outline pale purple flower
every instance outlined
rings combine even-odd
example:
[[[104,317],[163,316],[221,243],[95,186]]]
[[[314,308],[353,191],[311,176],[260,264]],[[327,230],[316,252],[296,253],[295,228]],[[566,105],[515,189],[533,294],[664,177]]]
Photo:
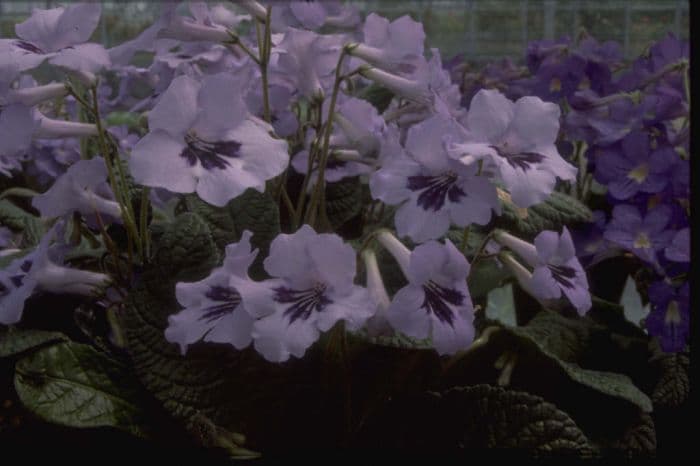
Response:
[[[175,79],[148,116],[150,132],[133,147],[130,162],[131,173],[137,182],[148,186],[161,187],[177,193],[197,192],[201,199],[221,207],[250,187],[263,192],[267,180],[279,175],[287,166],[289,160],[286,141],[269,136],[273,128],[258,118],[250,115],[243,100],[242,90],[245,84],[230,74],[222,73],[205,77],[201,83],[187,76],[180,76]]]
[[[161,25],[160,29],[157,33],[157,37],[162,38],[170,38],[185,41],[196,41],[223,42],[231,39],[227,26],[213,23],[208,7],[205,2],[189,2],[189,8],[191,17],[182,16],[177,14],[176,9],[177,4],[167,4],[163,7],[161,16],[157,22]]]
[[[43,236],[38,246],[30,253],[14,260],[6,267],[0,270],[0,324],[7,325],[16,323],[21,319],[25,301],[37,290],[60,294],[66,293],[90,296],[99,288],[108,284],[110,280],[107,275],[99,273],[65,267],[54,262],[49,255],[49,243],[54,239],[59,228],[62,224],[58,223]]]
[[[92,215],[96,212],[107,215],[113,219],[121,219],[121,210],[119,204],[113,200],[113,195],[108,198],[103,197],[96,192],[100,189],[105,190],[110,188],[105,188],[107,173],[105,162],[102,158],[97,157],[90,160],[81,160],[69,167],[66,173],[59,177],[51,187],[44,193],[33,198],[32,205],[45,217],[49,218],[62,216],[68,213],[77,211],[86,216]]]
[[[168,326],[165,331],[166,340],[180,345],[182,354],[186,353],[188,346],[200,340],[218,343],[229,343],[237,349],[242,349],[248,346],[252,340],[252,330],[254,319],[243,306],[240,295],[231,282],[231,277],[234,276],[246,279],[248,270],[259,250],[251,250],[250,240],[252,233],[246,230],[237,243],[229,244],[226,248],[223,265],[214,269],[208,277],[200,281],[191,283],[181,282],[176,284],[176,297],[183,310],[168,317]]]
[[[285,32],[283,40],[272,50],[279,55],[275,62],[270,62],[270,75],[277,83],[286,85],[292,89],[298,89],[299,94],[309,99],[316,99],[324,96],[326,91],[332,87],[334,73],[342,45],[338,36],[320,35],[313,32],[289,27]]]
[[[271,2],[271,20],[273,31],[278,32],[284,32],[287,27],[300,28],[311,30],[317,30],[324,26],[330,26],[340,28],[352,28],[358,25],[360,21],[359,13],[356,7],[343,5],[338,1],[329,0],[319,1],[284,1]]]
[[[418,246],[411,252],[390,233],[384,232],[377,236],[378,241],[395,257],[408,281],[408,285],[398,291],[386,312],[389,323],[397,330],[411,337],[421,339],[430,338],[433,345],[440,354],[453,354],[468,347],[473,341],[475,332],[473,324],[474,314],[473,306],[466,281],[471,266],[463,255],[447,238],[444,245],[433,240]]]
[[[584,314],[592,307],[587,277],[577,257],[573,241],[567,228],[563,227],[561,235],[554,231],[543,231],[535,237],[534,244],[528,243],[503,231],[498,230],[494,237],[499,243],[516,253],[528,265],[533,269],[531,277],[524,281],[524,288],[539,300],[546,301],[559,299],[564,295],[577,310],[580,315]]]
[[[630,205],[617,205],[613,210],[612,218],[604,234],[605,239],[636,255],[641,259],[652,264],[657,264],[657,253],[668,246],[672,240],[675,232],[667,229],[671,219],[672,211],[668,206],[662,205],[655,207],[642,216],[637,207]]]
[[[409,76],[415,72],[417,62],[423,58],[425,35],[422,24],[413,20],[409,15],[404,15],[391,22],[387,19],[374,13],[370,13],[366,18],[363,29],[364,35],[363,43],[350,45],[349,50],[351,55],[358,57],[383,70]]]
[[[32,109],[21,104],[12,104],[0,108],[0,172],[9,176],[11,171],[19,168],[19,157],[25,153],[31,142],[32,136],[38,128],[39,124],[34,115]]]
[[[110,65],[109,55],[102,45],[87,42],[98,24],[102,6],[98,3],[79,3],[73,5],[44,10],[34,9],[31,16],[25,21],[16,25],[15,29],[18,39],[0,39],[0,49],[10,50],[15,57],[22,71],[34,68],[47,59],[52,64],[90,75]]]
[[[291,355],[299,358],[319,337],[320,333],[330,330],[338,321],[343,320],[347,330],[357,330],[377,311],[366,288],[353,284],[356,268],[355,251],[336,234],[318,234],[307,224],[293,234],[279,234],[272,243],[269,255],[264,262],[265,270],[274,278],[260,282],[233,278],[232,283],[241,295],[243,304],[250,314],[260,318],[253,325],[254,346],[266,359],[276,362],[286,361]]]
[[[483,176],[479,176],[475,165],[467,166],[449,157],[445,145],[446,139],[461,137],[462,129],[455,121],[439,115],[410,128],[405,145],[406,156],[396,156],[389,159],[382,168],[370,177],[370,187],[373,198],[381,200],[387,204],[400,206],[395,216],[395,225],[400,236],[408,236],[417,243],[438,238],[445,234],[451,223],[463,227],[475,223],[484,225],[489,222],[493,211],[501,213],[495,186]]]
[[[559,129],[560,110],[557,105],[543,101],[536,97],[523,97],[513,103],[496,90],[480,90],[473,99],[466,120],[470,132],[464,143],[455,143],[450,149],[450,154],[468,166],[482,159],[487,165],[492,165],[511,196],[514,203],[520,207],[528,207],[546,199],[553,190],[557,179],[574,180],[576,175],[576,168],[565,161],[558,153],[555,143]]]

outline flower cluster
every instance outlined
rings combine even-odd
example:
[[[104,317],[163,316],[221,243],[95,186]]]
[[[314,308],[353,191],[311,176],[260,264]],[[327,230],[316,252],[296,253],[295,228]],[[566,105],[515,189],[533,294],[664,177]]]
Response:
[[[400,335],[429,342],[441,356],[468,349],[475,338],[475,308],[468,283],[476,262],[491,260],[547,309],[569,307],[583,315],[593,306],[586,268],[621,250],[639,259],[656,274],[647,294],[654,307],[646,326],[670,352],[684,348],[688,333],[689,228],[687,46],[670,35],[625,69],[616,46],[591,39],[534,42],[527,50],[527,70],[506,62],[485,68],[480,77],[468,76],[453,59],[445,65],[437,48],[426,53],[424,26],[406,15],[392,21],[373,13],[362,19],[357,10],[336,2],[272,2],[269,6],[250,0],[233,5],[163,3],[159,18],[138,36],[109,50],[87,41],[100,20],[100,4],[86,3],[38,11],[16,26],[16,38],[0,38],[0,176],[12,177],[24,169],[32,179],[31,190],[19,192],[40,215],[42,228],[56,222],[29,251],[14,251],[20,227],[0,230],[1,257],[14,255],[0,271],[0,324],[13,324],[20,319],[25,301],[35,290],[99,295],[110,282],[125,295],[154,258],[151,245],[161,228],[199,198],[215,217],[255,190],[271,201],[281,225],[272,240],[233,219],[240,240],[225,246],[223,262],[199,281],[177,283],[173,292],[182,309],[172,309],[164,337],[185,352],[198,341],[228,344],[238,350],[251,346],[274,363],[302,357],[324,332],[349,332],[371,337]],[[586,201],[595,194],[611,208],[597,212],[585,238],[562,223],[528,238],[503,228],[505,208],[522,212],[547,202],[556,191]],[[83,240],[98,244],[111,259],[100,273],[63,266],[63,252]],[[387,292],[376,256],[381,247],[392,256],[403,284]],[[39,84],[27,73],[47,61],[61,81]],[[260,251],[269,249],[260,274],[248,274]],[[361,223],[354,238],[339,227],[351,220]],[[467,248],[470,231],[484,236],[481,247]],[[388,96],[383,106],[367,97],[379,89]],[[336,200],[348,186],[356,186],[356,198]],[[447,237],[457,229],[465,238],[459,248]],[[142,51],[153,56],[147,65],[135,58]],[[342,209],[355,212],[339,221],[333,216]],[[359,257],[366,273],[357,274]]]

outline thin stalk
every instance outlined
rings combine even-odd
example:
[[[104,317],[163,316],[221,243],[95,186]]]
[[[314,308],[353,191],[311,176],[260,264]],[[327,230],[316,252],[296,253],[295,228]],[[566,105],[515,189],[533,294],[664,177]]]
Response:
[[[343,78],[341,73],[342,65],[348,50],[344,47],[340,54],[335,72],[335,80],[325,128],[323,143],[323,147],[319,161],[318,175],[314,192],[310,201],[307,221],[311,226],[315,226],[317,211],[319,207],[323,212],[322,216],[325,216],[325,202],[321,202],[325,188],[325,170],[328,158],[330,137],[332,130],[336,102],[341,83]]]
[[[140,235],[141,245],[142,261],[145,265],[150,255],[150,240],[147,223],[150,187],[143,187],[140,205]]]
[[[469,232],[469,226],[466,226],[463,231],[463,233],[459,248],[462,253],[464,253],[468,242]]]

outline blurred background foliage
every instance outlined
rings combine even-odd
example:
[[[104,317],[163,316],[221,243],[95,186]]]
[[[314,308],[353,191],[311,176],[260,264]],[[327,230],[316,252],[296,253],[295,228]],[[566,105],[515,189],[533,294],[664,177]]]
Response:
[[[506,57],[516,60],[523,58],[528,41],[575,35],[583,28],[600,41],[613,40],[620,42],[627,59],[640,54],[650,42],[657,40],[669,31],[684,39],[689,37],[689,2],[685,0],[422,0],[366,0],[347,2],[357,5],[363,13],[375,12],[392,19],[408,13],[415,19],[423,22],[428,37],[427,46],[440,48],[444,60],[463,52],[470,61],[489,61]],[[133,37],[150,24],[158,15],[159,6],[157,1],[103,1],[103,17],[93,39],[110,47]],[[52,0],[32,1],[0,0],[0,33],[2,37],[14,36],[14,25],[28,17],[33,7],[44,8],[66,4],[70,2]]]

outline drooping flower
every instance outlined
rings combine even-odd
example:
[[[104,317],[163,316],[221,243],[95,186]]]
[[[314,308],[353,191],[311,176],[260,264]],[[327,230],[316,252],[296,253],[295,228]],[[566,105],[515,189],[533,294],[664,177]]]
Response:
[[[264,262],[265,270],[274,278],[260,282],[234,278],[231,282],[241,295],[245,308],[253,315],[260,318],[253,325],[254,347],[268,360],[278,362],[286,361],[291,355],[301,357],[318,338],[320,333],[330,330],[339,320],[343,320],[347,329],[356,331],[376,312],[366,288],[352,284],[355,274],[355,251],[336,234],[319,234],[306,224],[293,234],[279,234],[272,243],[269,255]]]
[[[226,248],[223,265],[214,269],[208,277],[200,281],[191,283],[181,282],[176,284],[176,298],[184,310],[169,316],[165,336],[168,341],[179,344],[182,354],[187,352],[188,346],[200,340],[211,342],[232,344],[236,349],[242,349],[248,346],[252,340],[252,330],[254,318],[242,304],[240,295],[229,279],[233,276],[247,278],[248,269],[257,255],[258,250],[251,250],[250,240],[252,233],[246,230],[237,243],[229,244]]]
[[[49,256],[49,247],[62,223],[58,223],[43,236],[38,246],[29,254],[16,258],[6,267],[0,270],[0,324],[7,325],[16,323],[21,319],[25,301],[37,290],[60,294],[66,293],[90,296],[96,289],[109,283],[110,279],[107,275],[100,273],[66,267],[55,263]]]
[[[652,305],[652,309],[645,321],[649,334],[658,338],[663,350],[667,352],[679,352],[685,349],[690,333],[689,285],[687,282],[678,289],[663,281],[651,283],[649,290],[649,298]]]
[[[49,218],[58,217],[68,213],[76,211],[88,216],[96,212],[108,215],[114,219],[121,219],[121,210],[119,204],[110,198],[105,198],[98,194],[98,189],[107,190],[111,195],[111,191],[106,186],[107,170],[103,159],[98,157],[88,160],[81,160],[69,167],[66,173],[59,177],[51,187],[44,193],[33,198],[32,205],[45,217]]]
[[[669,245],[675,232],[667,229],[668,224],[671,219],[671,209],[665,205],[658,206],[650,210],[643,216],[637,207],[627,204],[614,206],[612,218],[604,234],[605,239],[636,255],[641,259],[651,264],[657,264],[657,253]]]
[[[446,232],[451,223],[463,227],[473,223],[484,225],[490,221],[492,211],[500,212],[496,189],[484,176],[478,176],[476,165],[466,166],[448,156],[444,141],[450,137],[461,137],[462,130],[455,121],[439,115],[435,116],[410,128],[405,145],[406,156],[396,156],[389,159],[383,167],[370,177],[370,188],[373,197],[391,205],[400,205],[395,217],[397,232],[418,242],[439,238]]]
[[[466,118],[467,128],[470,132],[464,143],[455,143],[450,148],[451,156],[469,166],[480,160],[494,166],[499,178],[510,193],[514,203],[520,207],[528,207],[546,199],[553,190],[557,178],[564,180],[574,180],[576,175],[576,168],[566,162],[559,154],[555,145],[558,132],[560,111],[557,105],[545,102],[535,97],[523,97],[513,103],[496,90],[480,90],[473,99]]]
[[[494,237],[497,241],[517,254],[528,265],[532,268],[532,275],[524,281],[525,289],[538,299],[543,301],[560,299],[563,294],[582,316],[592,307],[587,277],[577,257],[573,241],[567,228],[563,227],[561,235],[554,231],[543,231],[535,237],[534,244],[528,243],[501,230],[496,231]],[[516,278],[522,278],[517,273]],[[508,266],[513,262],[506,262]]]
[[[205,77],[201,83],[188,76],[180,76],[175,79],[148,116],[150,132],[135,145],[130,158],[130,168],[135,180],[144,185],[164,188],[177,193],[197,192],[201,199],[221,207],[248,188],[264,191],[265,181],[278,175],[286,168],[289,159],[286,141],[270,136],[271,126],[258,118],[250,115],[243,100],[243,84],[227,72]]]
[[[386,312],[389,323],[397,330],[411,337],[421,339],[430,338],[433,345],[440,354],[452,354],[468,347],[474,339],[473,306],[466,281],[470,268],[468,261],[447,238],[444,244],[435,241],[431,241],[418,246],[412,252],[388,232],[382,232],[377,237],[378,241],[394,256],[409,283],[397,292]]]

